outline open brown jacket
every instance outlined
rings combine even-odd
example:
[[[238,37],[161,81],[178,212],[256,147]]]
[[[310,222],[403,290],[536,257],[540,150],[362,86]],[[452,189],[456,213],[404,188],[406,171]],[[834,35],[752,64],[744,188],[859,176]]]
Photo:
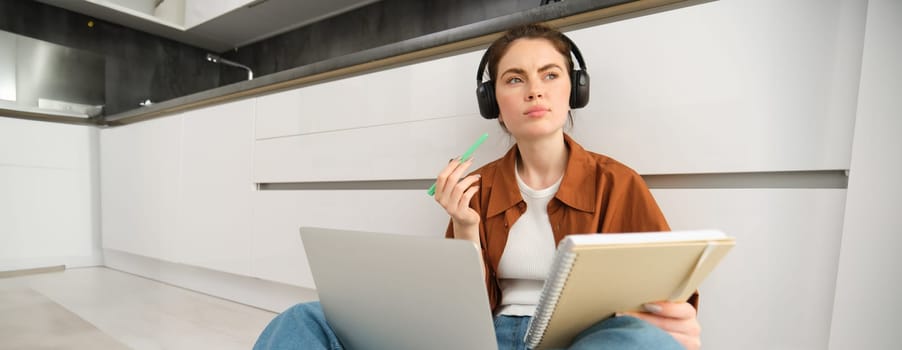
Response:
[[[548,204],[547,209],[556,245],[567,235],[573,234],[666,231],[670,230],[665,218],[642,178],[632,169],[609,157],[587,151],[565,134],[565,141],[570,153],[565,172],[558,191]],[[471,201],[470,206],[480,214],[479,234],[486,272],[486,282],[491,309],[495,310],[501,298],[496,272],[507,241],[510,228],[526,210],[526,202],[522,199],[514,173],[519,149],[514,145],[504,156],[474,171],[482,176],[477,183],[480,189]],[[445,237],[454,238],[453,227],[450,222]],[[697,307],[697,294],[688,301]]]

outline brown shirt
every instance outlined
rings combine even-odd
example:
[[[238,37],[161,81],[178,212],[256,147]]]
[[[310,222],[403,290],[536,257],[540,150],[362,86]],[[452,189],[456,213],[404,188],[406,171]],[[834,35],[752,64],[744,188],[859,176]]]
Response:
[[[548,204],[547,209],[556,245],[568,234],[663,231],[670,230],[665,218],[643,180],[635,171],[611,158],[587,151],[565,134],[564,138],[570,153],[565,172],[558,191]],[[486,283],[491,307],[494,311],[501,298],[496,272],[507,242],[510,227],[526,211],[526,204],[517,185],[514,171],[519,149],[514,145],[505,156],[474,171],[482,176],[477,184],[481,187],[469,205],[480,214],[479,235],[486,268]],[[453,239],[453,226],[449,224],[446,236]],[[696,295],[690,301],[695,305]]]

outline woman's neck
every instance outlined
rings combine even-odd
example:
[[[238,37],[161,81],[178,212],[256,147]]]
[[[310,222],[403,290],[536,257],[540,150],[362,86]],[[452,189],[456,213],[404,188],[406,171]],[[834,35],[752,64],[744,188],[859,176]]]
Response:
[[[522,141],[518,140],[517,144],[519,152],[519,161],[517,164],[517,170],[521,178],[528,187],[535,189],[541,189],[549,187],[559,180],[564,173],[567,163],[569,152],[564,141],[563,133],[559,133],[550,137],[534,140]]]

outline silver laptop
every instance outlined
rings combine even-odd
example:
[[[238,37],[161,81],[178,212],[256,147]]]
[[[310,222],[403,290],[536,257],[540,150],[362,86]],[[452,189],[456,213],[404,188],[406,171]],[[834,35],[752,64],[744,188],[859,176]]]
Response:
[[[497,348],[491,312],[482,274],[478,247],[472,242],[458,240],[306,227],[301,227],[300,233],[326,319],[344,346],[350,350],[373,349],[486,349],[493,350]]]

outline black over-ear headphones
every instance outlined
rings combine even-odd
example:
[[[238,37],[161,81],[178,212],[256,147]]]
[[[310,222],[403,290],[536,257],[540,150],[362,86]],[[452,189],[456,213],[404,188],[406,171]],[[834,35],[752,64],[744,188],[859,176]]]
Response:
[[[589,75],[583,58],[577,46],[566,35],[560,34],[570,45],[571,51],[576,59],[579,69],[575,69],[569,72],[571,81],[571,89],[569,103],[570,107],[574,109],[585,107],[588,103],[589,99]],[[480,113],[485,119],[497,119],[500,113],[496,98],[494,89],[495,83],[493,79],[485,82],[482,81],[488,61],[488,49],[483,56],[479,65],[477,75],[477,87],[476,92]]]

